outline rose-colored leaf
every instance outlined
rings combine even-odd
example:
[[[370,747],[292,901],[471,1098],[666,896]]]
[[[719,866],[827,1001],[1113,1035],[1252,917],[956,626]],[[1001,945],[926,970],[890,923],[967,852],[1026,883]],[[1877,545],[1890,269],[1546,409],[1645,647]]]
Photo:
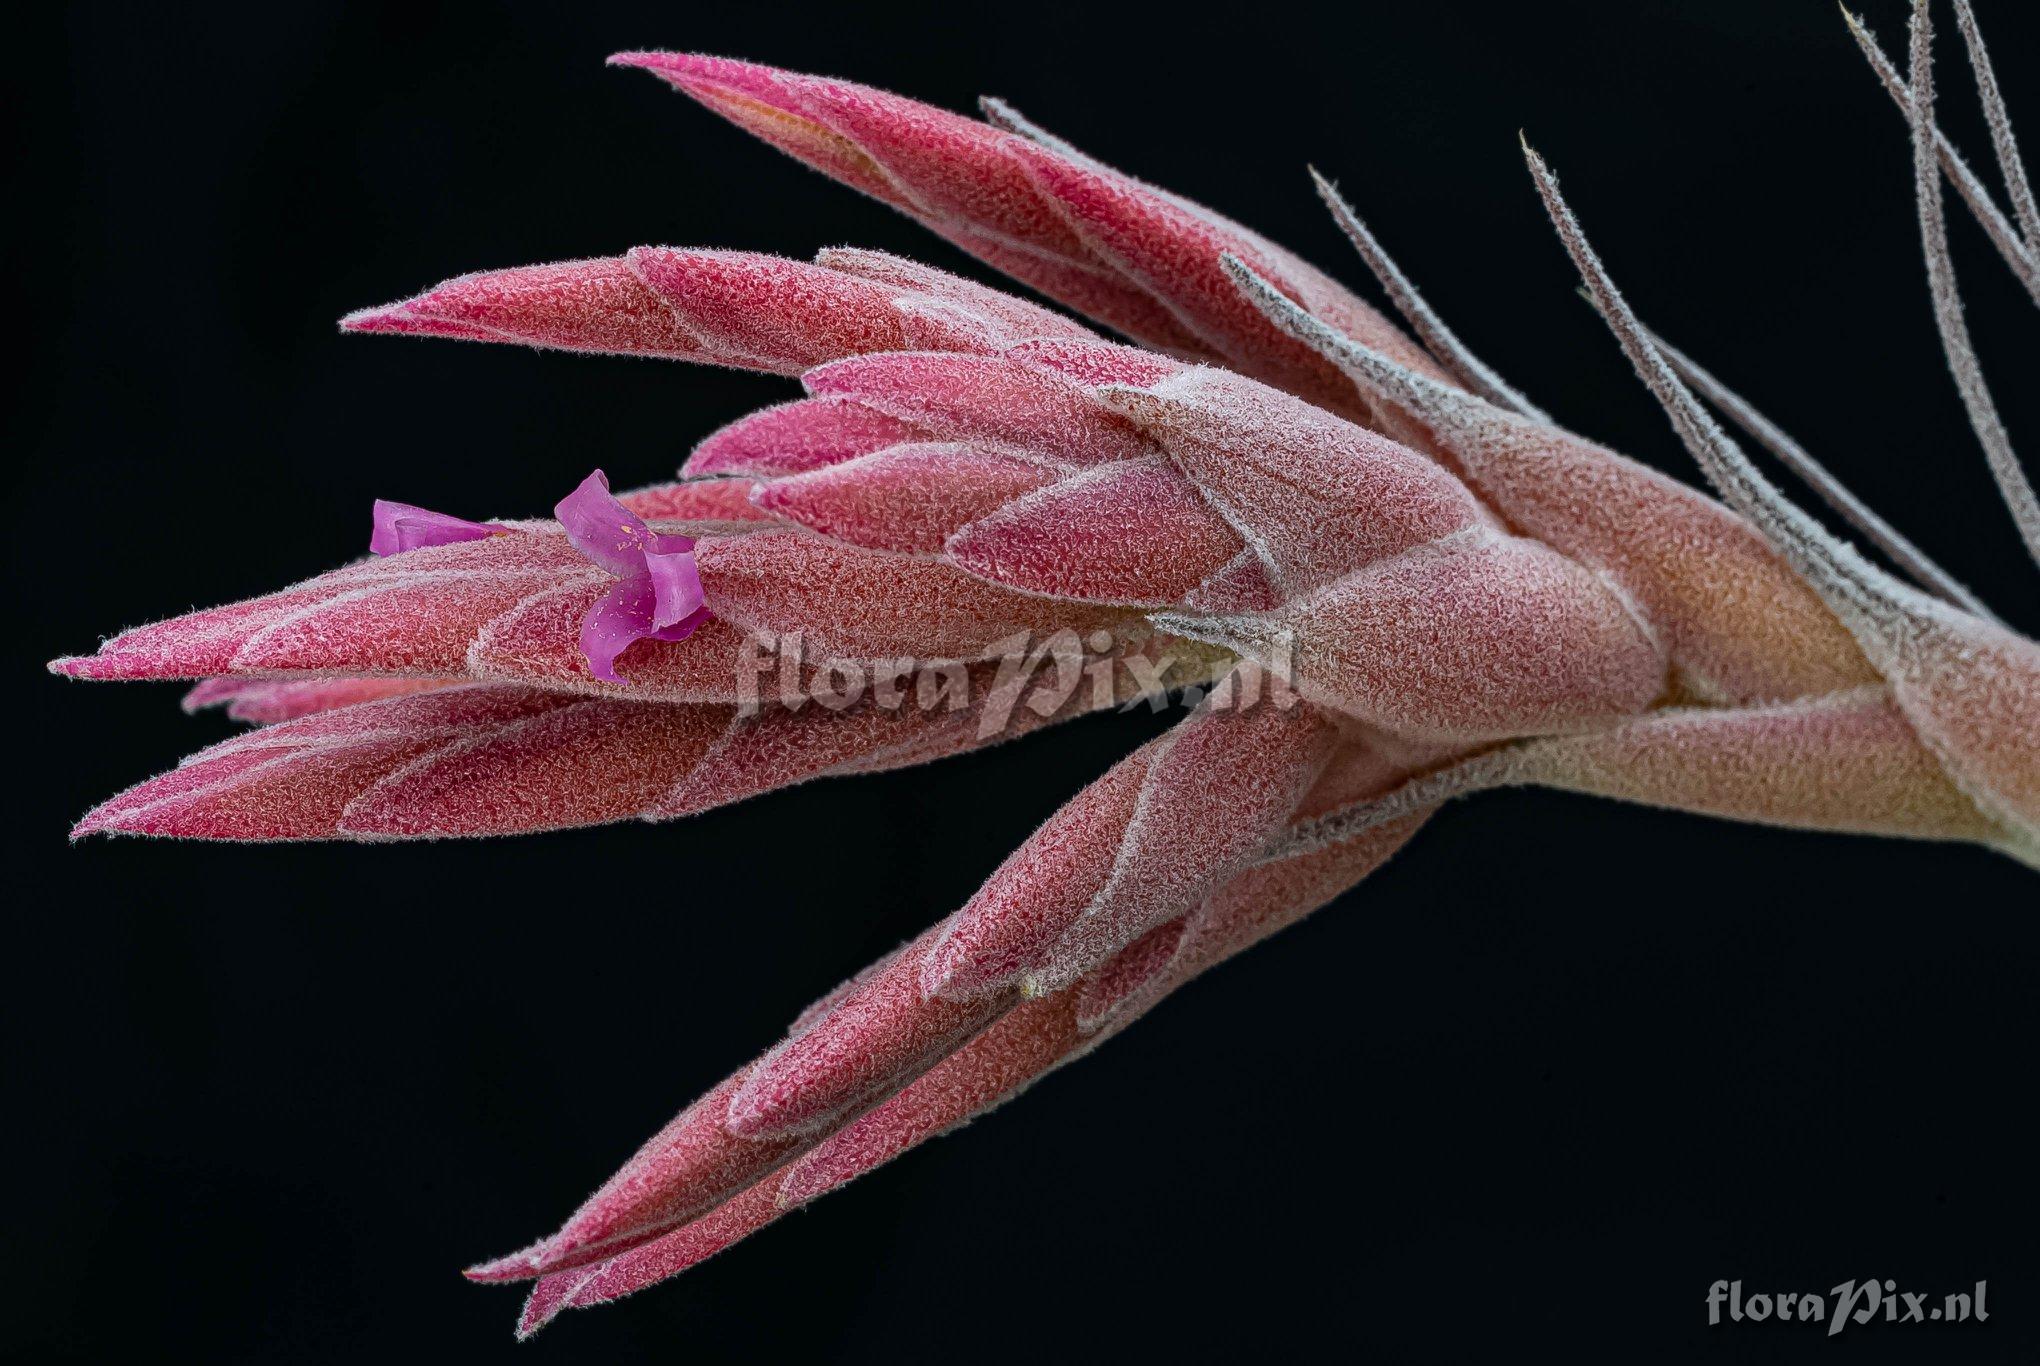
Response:
[[[896,446],[843,463],[764,483],[754,496],[759,507],[770,514],[850,544],[878,549],[927,554],[939,554],[951,533],[1054,479],[1053,472],[1041,466],[955,444],[916,443]]]
[[[1009,337],[1095,339],[1096,333],[1071,318],[970,279],[930,267],[910,259],[875,250],[841,247],[824,249],[816,254],[816,265],[892,286],[930,312],[936,304],[948,303],[970,315],[995,321]]]
[[[1266,845],[1314,783],[1332,749],[1333,729],[1308,707],[1284,709],[1266,702],[1244,709],[1205,708],[1165,737],[1133,753],[1050,819],[950,921],[927,959],[924,988],[932,994],[967,997],[1008,989],[1024,976],[1040,990],[1061,990],[1152,928],[1191,909],[1212,886],[1236,873]]]
[[[2022,858],[2040,865],[2040,645],[2005,628],[1918,595],[1908,619],[1893,625],[1886,668],[1893,697],[1923,741],[1952,777],[1992,820],[2016,836]]]
[[[1223,371],[1198,366],[1144,388],[1111,387],[1102,391],[1105,401],[1141,424],[1234,525],[1245,528],[1279,584],[1293,593],[1319,586],[1344,573],[1486,520],[1488,516],[1466,487],[1432,460],[1278,390]]]
[[[846,398],[810,398],[760,410],[724,427],[700,442],[682,470],[688,476],[735,475],[766,477],[801,473],[903,443],[927,438],[925,430]]]
[[[960,530],[948,544],[948,559],[975,576],[1028,592],[1086,601],[1160,605],[1176,604],[1209,578],[1224,571],[1245,547],[1239,536],[1172,465],[1156,458],[1095,468],[1021,499]]]
[[[923,989],[930,994],[965,997],[1005,988],[1017,980],[1079,915],[1110,878],[1128,825],[1132,822],[1151,763],[1163,742],[1157,739],[1142,747],[1078,793],[1006,859],[967,904],[946,923],[924,961]]]
[[[1165,195],[1102,166],[1015,137],[1004,150],[1023,165],[1034,182],[1076,228],[1094,257],[1110,265],[1123,277],[1158,298],[1203,341],[1211,354],[1256,377],[1337,408],[1367,410],[1348,381],[1309,348],[1281,334],[1233,287],[1218,263],[1227,252],[1253,264],[1305,307],[1343,330],[1359,333],[1370,346],[1390,349],[1398,360],[1442,377],[1435,364],[1375,311],[1298,258],[1208,210]]]
[[[862,356],[813,369],[801,377],[810,394],[850,398],[943,440],[963,441],[1062,465],[1087,465],[1152,456],[1156,447],[1129,422],[1104,408],[1073,381],[1048,370],[1003,357],[899,353]]]
[[[963,1002],[923,995],[921,983],[932,932],[852,992],[807,1029],[766,1054],[749,1072],[730,1104],[727,1121],[731,1132],[754,1139],[836,1128],[842,1116],[919,1075],[1008,1008],[1010,999],[990,996]]]
[[[600,258],[481,272],[456,277],[401,303],[352,313],[340,323],[345,331],[407,334],[520,343],[583,352],[651,356],[771,368],[751,359],[712,353],[632,271],[622,258]]]
[[[1476,528],[1448,541],[1422,547],[1363,569],[1274,612],[1250,617],[1160,616],[1165,628],[1235,648],[1278,669],[1292,658],[1297,689],[1310,699],[1401,736],[1468,743],[1531,734],[1590,729],[1641,712],[1664,690],[1665,664],[1657,644],[1621,600],[1592,574],[1535,542]]]
[[[1029,337],[1086,338],[1093,334],[1075,322],[991,290],[926,268],[884,270],[879,252],[841,256],[848,269],[748,252],[637,246],[625,255],[476,272],[451,279],[407,300],[350,314],[340,324],[347,331],[509,342],[581,352],[659,357],[787,374],[827,360],[867,352],[899,349],[993,351]]]
[[[1191,910],[1211,890],[1244,869],[1268,846],[1320,775],[1335,745],[1336,729],[1314,708],[1299,704],[1286,708],[1266,702],[1244,708],[1216,706],[1221,693],[1190,719],[1175,728],[1152,757],[1136,809],[1124,833],[1111,874],[1078,919],[1031,963],[1028,978],[1035,990],[1063,990],[1144,935]]]
[[[1660,711],[1608,731],[1545,741],[1526,748],[1513,779],[1627,800],[1770,824],[1917,837],[2003,842],[2004,834],[1948,779],[1882,686],[1873,685],[1822,696],[1749,708],[1685,708]]]
[[[1002,353],[1009,359],[1050,369],[1086,386],[1126,385],[1136,387],[1149,387],[1185,369],[1184,363],[1142,348],[1104,342],[1041,339],[1018,343]]]
[[[1412,365],[1442,374],[1425,355],[1368,305],[1294,256],[1209,210],[1149,187],[1089,160],[872,87],[718,58],[676,53],[631,53],[612,60],[651,71],[712,109],[815,168],[906,212],[951,241],[1067,304],[1164,350],[1226,359],[1272,381],[1364,413],[1366,405],[1333,367],[1268,323],[1227,284],[1217,264],[1222,251],[1248,258],[1332,324]]]
[[[452,675],[464,673],[468,645],[483,625],[537,592],[601,576],[561,535],[527,524],[519,532],[358,562],[281,592],[136,628],[107,641],[96,655],[58,661],[53,667],[72,677],[99,679],[188,678],[235,673],[323,672]]]
[[[1755,527],[1698,491],[1570,433],[1505,412],[1478,399],[1384,366],[1368,373],[1457,459],[1473,486],[1524,532],[1605,573],[1630,593],[1661,635],[1674,663],[1697,693],[1730,703],[1776,700],[1860,685],[1877,677],[1841,622]]]
[[[755,483],[743,478],[703,478],[645,488],[617,495],[619,503],[645,520],[697,523],[750,522],[769,520],[749,499]],[[699,535],[710,528],[687,527],[688,533]]]
[[[914,342],[907,320],[892,304],[894,292],[871,282],[803,262],[757,253],[637,247],[626,255],[631,271],[714,356],[757,357],[759,367],[789,374],[840,356],[899,349]]]
[[[930,1066],[919,1049],[951,1014],[912,1006],[913,994],[892,987],[926,939],[893,956],[805,1017],[780,1053],[788,1081],[798,1085],[792,1050],[829,1095],[839,1094],[846,1075],[837,1070],[827,1031],[842,1028],[845,1046],[878,1026],[876,1043],[922,1068],[881,1103],[861,1114],[838,1109],[820,1132],[747,1141],[708,1127],[707,1118],[727,1109],[733,1090],[753,1083],[759,1069],[745,1068],[687,1110],[607,1183],[560,1235],[469,1273],[479,1279],[518,1279],[549,1271],[534,1289],[519,1331],[528,1335],[565,1307],[597,1304],[627,1295],[687,1269],[805,1203],[990,1109],[1125,1025],[1205,969],[1307,914],[1381,865],[1422,822],[1418,817],[1367,830],[1355,838],[1241,872],[1179,922],[1157,927],[1073,990],[1027,1001],[1010,1001]],[[875,999],[841,1014],[870,991]],[[692,1218],[675,1219],[673,1211],[699,1210]]]
[[[356,797],[346,808],[337,832],[360,838],[434,837],[507,834],[632,819],[655,811],[668,792],[695,770],[733,723],[729,708],[590,699],[435,749]]]
[[[808,648],[820,657],[871,658],[910,656],[926,659],[976,659],[1018,633],[1045,635],[1066,627],[1081,635],[1120,624],[1125,617],[1108,609],[1068,604],[1016,593],[971,577],[946,564],[843,545],[800,533],[772,533],[701,542],[696,555],[712,614],[740,627],[776,634],[804,632]]]
[[[269,840],[331,837],[339,833],[349,802],[416,759],[478,735],[490,734],[575,703],[572,697],[529,689],[449,688],[320,713],[239,736],[195,755],[182,766],[111,799],[87,815],[73,831],[73,838],[104,831],[217,839]]]
[[[459,680],[445,678],[369,677],[353,678],[273,679],[224,677],[204,680],[188,692],[182,704],[187,713],[220,705],[232,719],[253,724],[268,725],[358,703],[444,687]]]

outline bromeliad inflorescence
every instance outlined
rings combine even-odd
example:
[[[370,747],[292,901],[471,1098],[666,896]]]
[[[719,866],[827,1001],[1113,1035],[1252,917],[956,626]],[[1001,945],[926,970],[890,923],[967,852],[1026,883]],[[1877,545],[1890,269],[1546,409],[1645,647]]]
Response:
[[[198,678],[189,700],[262,724],[99,806],[76,831],[260,840],[501,834],[691,813],[808,779],[918,764],[1097,708],[1197,690],[1191,715],[1085,788],[1010,857],[966,906],[806,1011],[781,1043],[680,1114],[551,1237],[469,1273],[479,1281],[535,1280],[520,1330],[658,1282],[1010,1095],[1113,1035],[1182,983],[1357,884],[1449,798],[1503,784],[1539,784],[1758,822],[1979,843],[2040,865],[2040,646],[2010,630],[1796,445],[1636,320],[1534,152],[1532,177],[1594,300],[1723,503],[1561,429],[1459,343],[1326,181],[1318,186],[1422,345],[1328,277],[1243,227],[1097,163],[992,100],[981,123],[865,87],[718,58],[645,52],[618,57],[1139,345],[1111,341],[1057,312],[888,254],[835,248],[806,263],[735,252],[638,247],[622,256],[465,275],[342,327],[699,361],[798,377],[806,395],[710,434],[674,482],[613,497],[598,470],[542,521],[480,522],[378,503],[370,558],[261,598],[132,630],[54,668],[75,678]],[[1946,173],[2035,300],[2040,224],[1969,4],[1956,3],[2014,209],[2010,220],[1933,126],[1929,10],[1918,0],[1906,81],[1855,31],[1909,120],[1929,279],[1951,368],[2022,535],[2040,555],[2040,511],[1992,406],[1954,299],[1939,189]],[[1793,468],[1913,581],[1887,573],[1790,502],[1700,405],[1695,390]],[[1073,640],[1114,667],[1029,708],[998,696],[1016,645]],[[840,673],[891,675],[918,661],[953,683],[935,694],[819,688]],[[796,641],[778,698],[756,696],[758,645]]]

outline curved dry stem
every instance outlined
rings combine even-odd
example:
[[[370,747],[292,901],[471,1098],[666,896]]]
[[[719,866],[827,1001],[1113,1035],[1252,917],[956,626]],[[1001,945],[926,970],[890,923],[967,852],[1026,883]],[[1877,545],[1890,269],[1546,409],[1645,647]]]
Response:
[[[1071,145],[1030,120],[1012,105],[1000,98],[989,96],[979,96],[978,104],[987,121],[999,129],[1011,133],[1052,151],[1089,162],[1090,158]]]
[[[1911,591],[1831,535],[1765,477],[1703,408],[1653,345],[1560,195],[1554,173],[1526,141],[1522,146],[1535,184],[1562,242],[1582,276],[1596,306],[1636,370],[1667,413],[1684,444],[1722,497],[1761,530],[1861,640],[1868,636],[1882,641],[1890,623],[1906,613],[1905,595]]]
[[[1966,46],[2007,193],[2022,236],[2030,254],[2040,242],[2040,212],[2018,148],[2009,113],[1969,0],[1953,0],[1958,23]]]
[[[1911,85],[1914,97],[1909,104],[1918,213],[1936,322],[1952,376],[1997,484],[2031,557],[2040,564],[2040,502],[2019,463],[1985,381],[1964,318],[1952,260],[1948,249],[1944,208],[1935,160],[1934,98],[1931,55],[1932,22],[1927,0],[1914,0],[1911,43]]]
[[[1840,480],[1800,444],[1712,374],[1646,326],[1644,333],[1679,377],[1814,490],[1844,520],[1895,563],[1918,585],[1948,602],[1987,619],[1998,620],[1975,595],[1851,491]]]
[[[1398,267],[1330,180],[1311,166],[1310,173],[1320,197],[1398,311],[1433,357],[1467,388],[1495,405],[1548,424],[1551,418],[1483,362],[1456,335],[1422,297],[1412,281]]]
[[[1945,137],[1936,130],[1934,147],[1940,167],[2034,302],[2040,305],[2040,264],[2034,245],[2024,240],[1996,205],[1989,191]],[[1910,121],[1911,92],[1870,31],[1844,5],[1842,12],[1852,35],[1892,99]]]
[[[1854,551],[1838,542],[1766,479],[1697,404],[1655,350],[1639,336],[1636,342],[1648,355],[1633,351],[1609,299],[1632,328],[1641,329],[1595,259],[1588,255],[1608,296],[1604,298],[1591,274],[1587,279],[1597,308],[1621,339],[1635,366],[1665,407],[1705,474],[1729,504],[1754,523],[1853,630],[1875,617],[1879,608],[1890,606],[1881,584],[1892,581]],[[1421,403],[1428,381],[1351,342],[1308,313],[1238,259],[1227,256],[1223,264],[1241,290],[1277,325],[1394,396]],[[1569,250],[1586,244],[1560,203],[1570,229],[1560,226]],[[1525,145],[1535,169],[1544,165]],[[1683,397],[1683,409],[1668,393]],[[1588,268],[1575,253],[1584,275]]]
[[[1228,253],[1221,256],[1221,264],[1237,288],[1282,332],[1313,349],[1390,402],[1419,412],[1456,400],[1465,405],[1476,400],[1432,378],[1420,374],[1348,338],[1293,301],[1243,261]]]
[[[1903,707],[1908,720],[1949,777],[1989,820],[2029,841],[2036,830],[2022,772],[2030,729],[2017,720],[2021,683],[2011,682],[1995,704],[1960,694],[1933,696],[1955,674],[1976,666],[1977,650],[1999,655],[2017,678],[2031,668],[2030,644],[1974,618],[1967,618],[1875,566],[1786,498],[1752,463],[1699,404],[1643,330],[1567,207],[1547,164],[1525,143],[1525,156],[1549,216],[1623,350],[1671,419],[1682,440],[1727,501],[1764,534],[1853,634],[1873,666],[1913,696]],[[1937,186],[1930,158],[1919,163]]]

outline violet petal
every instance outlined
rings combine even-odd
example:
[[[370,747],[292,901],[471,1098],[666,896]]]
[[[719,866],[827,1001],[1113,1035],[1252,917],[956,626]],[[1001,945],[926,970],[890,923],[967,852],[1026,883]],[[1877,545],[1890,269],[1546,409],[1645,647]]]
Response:
[[[661,629],[674,626],[700,609],[703,604],[703,591],[696,564],[691,552],[648,554],[644,560],[644,571],[655,591],[651,625]]]
[[[622,579],[643,572],[644,555],[657,538],[643,520],[623,507],[611,494],[605,473],[597,469],[555,507],[555,514],[570,540],[591,562]]]
[[[507,529],[491,524],[478,523],[406,504],[376,499],[373,509],[373,528],[370,549],[373,554],[384,556],[428,547],[480,539],[502,533]]]
[[[709,619],[711,614],[705,606],[701,606],[674,624],[651,631],[649,638],[669,642],[681,641],[689,638],[702,623]]]
[[[615,672],[614,661],[629,645],[653,632],[652,616],[655,592],[649,578],[641,574],[618,581],[588,612],[583,621],[579,644],[595,678],[620,684],[625,681]]]

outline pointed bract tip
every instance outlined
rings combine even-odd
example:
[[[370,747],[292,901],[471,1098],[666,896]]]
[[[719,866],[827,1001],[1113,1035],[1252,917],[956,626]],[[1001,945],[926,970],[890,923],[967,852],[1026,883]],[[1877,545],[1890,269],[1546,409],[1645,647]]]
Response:
[[[418,296],[395,303],[354,311],[339,320],[338,329],[344,333],[380,335],[428,336],[448,339],[498,341],[506,339],[501,333],[454,317],[432,316],[429,311],[439,300],[441,286]]]
[[[205,828],[202,819],[194,820],[176,805],[158,806],[154,801],[134,801],[134,790],[130,789],[87,813],[69,832],[69,842],[76,843],[95,835],[151,836],[203,840],[227,837]]]
[[[723,86],[763,99],[774,93],[786,74],[770,66],[700,53],[661,51],[627,51],[611,55],[606,61],[608,66],[647,70],[685,93],[696,94],[692,86],[699,83]]]
[[[719,60],[706,55],[652,50],[638,50],[614,53],[606,59],[605,66],[646,70],[666,78],[682,78],[703,72]]]
[[[1316,344],[1293,329],[1300,328],[1321,333],[1331,332],[1327,326],[1238,256],[1226,251],[1219,257],[1222,270],[1245,295],[1274,323],[1310,345]]]
[[[343,316],[338,323],[339,331],[353,333],[378,333],[404,330],[396,318],[402,307],[401,303],[360,309]]]
[[[1002,98],[991,96],[979,96],[978,106],[986,122],[993,127],[1050,151],[1059,153],[1074,160],[1088,162],[1089,158],[1069,144],[1028,119],[1024,113]]]
[[[523,1305],[514,1331],[517,1342],[527,1341],[550,1323],[568,1308],[577,1307],[574,1296],[596,1273],[592,1269],[585,1274],[563,1273],[542,1278],[534,1284]]]
[[[238,681],[230,678],[211,678],[198,683],[188,690],[180,700],[180,710],[189,715],[195,715],[201,711],[231,702],[239,691]]]
[[[1209,617],[1177,612],[1157,612],[1148,614],[1146,619],[1158,631],[1245,654],[1252,643],[1248,632],[1243,630],[1252,616]]]
[[[465,1268],[461,1273],[465,1279],[479,1283],[496,1284],[532,1279],[538,1275],[539,1262],[550,1247],[552,1239],[542,1239],[509,1255]]]
[[[96,655],[64,657],[49,662],[47,667],[51,673],[68,678],[89,681],[134,681],[180,676],[162,672],[159,659],[149,654],[104,650]]]

